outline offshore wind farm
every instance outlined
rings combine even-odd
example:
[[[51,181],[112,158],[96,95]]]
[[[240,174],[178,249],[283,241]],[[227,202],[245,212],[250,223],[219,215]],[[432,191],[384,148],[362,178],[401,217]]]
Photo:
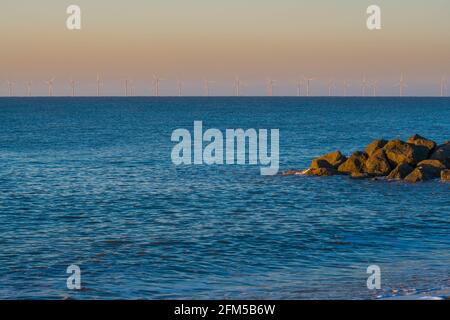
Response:
[[[201,81],[191,81],[191,91],[187,96],[243,96],[242,86],[255,89],[246,96],[276,96],[275,87],[285,87],[283,93],[277,96],[317,96],[342,97],[354,96],[371,97],[384,96],[389,97],[418,96],[414,91],[407,93],[408,84],[402,72],[397,82],[390,83],[386,82],[382,83],[375,79],[368,80],[364,74],[359,84],[357,80],[353,82],[346,80],[329,80],[303,76],[294,81],[278,81],[267,77],[264,90],[257,79],[252,82],[248,80],[244,82],[238,77],[233,80],[213,81],[205,78]],[[140,81],[144,85],[149,82],[148,90],[144,87],[139,91],[135,91],[136,82],[127,77],[123,82],[123,96],[161,96],[161,86],[163,81],[167,82],[164,96],[172,97],[176,96],[183,97],[183,92],[182,88],[189,80],[169,79],[163,79],[155,74],[151,82],[144,80]],[[100,73],[97,73],[95,92],[86,90],[79,94],[75,93],[77,86],[88,88],[93,86],[93,81],[77,81],[70,77],[68,81],[70,89],[62,88],[56,93],[54,88],[56,81],[56,77],[43,81],[47,86],[47,96],[102,96],[102,90],[109,84],[113,87],[118,81],[113,79],[106,82],[102,79]],[[3,96],[18,97],[45,96],[44,91],[32,91],[33,81],[19,81],[5,80]],[[448,97],[448,81],[445,75],[430,81],[421,83],[429,90],[423,92],[421,96]],[[210,90],[212,83],[223,89],[216,94]],[[119,91],[109,91],[110,96],[121,96]],[[398,93],[393,92],[392,88],[398,88]],[[20,84],[24,84],[21,91]],[[355,88],[352,92],[350,87]],[[381,86],[385,91],[380,90]],[[433,81],[435,85],[433,90]]]

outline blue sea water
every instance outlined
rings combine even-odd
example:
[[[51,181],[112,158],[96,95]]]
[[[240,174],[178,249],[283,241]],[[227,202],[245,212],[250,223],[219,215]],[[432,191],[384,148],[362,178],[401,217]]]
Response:
[[[415,132],[439,142],[450,139],[450,98],[139,98],[0,98],[0,298],[41,299],[118,299],[218,298],[257,299],[367,299],[398,293],[424,292],[450,289],[450,185],[435,181],[414,185],[366,180],[354,180],[341,176],[325,178],[261,176],[258,166],[174,166],[171,161],[171,132],[178,128],[192,129],[194,120],[201,120],[205,129],[249,128],[280,129],[280,169],[306,168],[313,157],[339,149],[345,153],[362,149],[375,138],[407,138]],[[75,263],[81,267],[82,291],[71,291],[66,288],[66,267]],[[381,267],[382,290],[368,290],[366,268],[373,263]]]

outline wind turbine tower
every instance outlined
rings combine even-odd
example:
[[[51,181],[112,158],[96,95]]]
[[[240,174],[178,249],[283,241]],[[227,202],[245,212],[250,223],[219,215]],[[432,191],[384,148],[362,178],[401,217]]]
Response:
[[[177,79],[177,86],[178,92],[178,96],[181,97],[182,95],[183,82],[181,80]]]
[[[97,85],[97,97],[101,96],[100,95],[100,87],[104,86],[103,85],[103,82],[102,81],[99,73],[97,73],[97,77],[96,81]]]
[[[309,97],[310,95],[310,91],[311,81],[315,80],[315,79],[311,77],[310,78],[306,78],[305,76],[306,86],[306,96]]]
[[[127,79],[125,79],[124,82],[125,96],[128,97],[129,87],[129,80]]]
[[[443,97],[447,94],[446,91],[447,91],[448,81],[446,78],[446,77],[443,76],[441,79],[440,88],[440,96]]]
[[[71,96],[74,97],[75,97],[75,91],[76,81],[71,78],[70,80],[71,92]]]
[[[404,91],[405,87],[407,87],[406,83],[405,82],[403,72],[400,77],[400,82],[395,85],[399,87],[399,93],[400,97],[403,97],[404,95]]]
[[[54,77],[49,80],[44,82],[48,85],[48,96],[51,97],[53,96],[53,86],[55,78]]]
[[[332,80],[330,80],[328,84],[328,95],[330,98],[333,94],[333,90],[335,87],[335,82]]]
[[[210,95],[210,87],[209,85],[214,83],[216,82],[212,81],[205,79],[204,82],[204,95],[207,97],[211,96]]]
[[[375,81],[371,84],[373,92],[372,92],[373,97],[376,97],[377,96],[378,88],[378,81]]]
[[[133,80],[130,79],[129,81],[130,95],[132,97],[134,96],[135,92],[134,84]]]
[[[235,96],[239,97],[241,93],[241,86],[242,84],[240,79],[239,76],[236,76],[235,79],[234,87],[235,91]]]
[[[267,95],[271,97],[271,95],[272,97],[274,92],[273,88],[274,90],[274,86],[276,82],[276,81],[270,78],[268,78],[267,81]]]
[[[15,83],[13,81],[9,80],[7,80],[9,91],[9,97],[12,97],[14,94],[14,87]]]
[[[344,96],[347,97],[348,95],[348,89],[350,86],[349,82],[345,80],[343,84],[344,92]]]
[[[30,97],[31,97],[32,87],[32,81],[27,81],[26,85],[27,87],[27,96]]]
[[[153,82],[154,86],[154,95],[157,97],[159,97],[160,93],[160,81],[164,80],[160,78],[156,75],[153,76],[154,80]]]
[[[365,74],[363,77],[361,87],[362,85],[362,96],[364,97],[366,96],[366,92],[368,85],[368,84]]]
[[[298,79],[296,82],[297,90],[297,97],[300,97],[301,93],[301,89],[303,84],[302,80]]]

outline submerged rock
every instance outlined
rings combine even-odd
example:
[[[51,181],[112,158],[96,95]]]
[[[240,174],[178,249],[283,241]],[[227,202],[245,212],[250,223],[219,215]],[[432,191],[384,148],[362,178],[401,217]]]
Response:
[[[354,179],[363,179],[370,178],[370,175],[366,173],[354,172],[353,171],[350,175],[351,178]]]
[[[281,175],[284,176],[301,175],[302,175],[304,171],[302,170],[287,170],[289,171],[282,172]]]
[[[415,145],[420,146],[426,147],[429,151],[430,152],[434,150],[436,146],[436,143],[433,141],[425,138],[417,134],[415,134],[407,140],[407,142]]]
[[[392,164],[396,166],[403,163],[407,163],[411,165],[415,165],[421,161],[427,159],[429,152],[428,148],[423,146],[419,146],[398,140],[390,140],[383,148],[387,157]]]
[[[366,153],[370,156],[376,151],[383,148],[387,143],[389,141],[385,140],[375,140],[367,146],[365,150]]]
[[[372,153],[367,160],[366,159],[364,170],[365,168],[365,172],[371,175],[376,176],[385,176],[389,174],[391,172],[392,168],[388,159],[387,158],[383,149],[378,149]]]
[[[364,166],[365,162],[368,158],[368,156],[365,152],[361,152],[359,151],[354,153],[347,159],[347,160],[338,167],[338,171],[342,173],[348,174],[357,173],[364,173]]]
[[[401,180],[403,179],[411,173],[414,169],[415,168],[409,165],[410,164],[402,163],[404,164],[399,164],[395,169],[391,171],[387,178],[391,180]]]
[[[441,173],[441,181],[448,182],[450,182],[450,170],[448,169],[444,170],[442,170]]]
[[[339,151],[337,151],[319,157],[314,159],[313,160],[311,164],[311,168],[332,168],[337,169],[342,163],[346,161],[347,158]]]
[[[338,172],[336,169],[332,168],[310,168],[302,172],[303,175],[310,176],[332,176],[338,174]]]

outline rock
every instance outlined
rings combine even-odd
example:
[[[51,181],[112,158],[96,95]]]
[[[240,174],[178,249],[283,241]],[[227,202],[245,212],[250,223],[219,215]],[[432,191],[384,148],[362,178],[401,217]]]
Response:
[[[354,153],[347,159],[347,160],[338,167],[338,171],[342,173],[350,174],[355,173],[364,173],[364,166],[365,162],[368,158],[368,156],[365,152],[361,152],[359,151]]]
[[[417,166],[417,167],[426,166],[430,166],[434,168],[435,168],[440,171],[446,169],[446,167],[440,160],[436,160],[430,159],[429,160],[425,160],[418,163]]]
[[[424,174],[423,170],[419,168],[415,168],[408,176],[405,177],[404,181],[411,183],[414,183],[424,181],[432,179],[431,178]]]
[[[313,159],[311,163],[310,168],[334,168],[334,166],[332,165],[327,161],[323,159],[319,159]]]
[[[370,155],[365,163],[365,167],[364,168],[365,172],[369,174],[369,175],[378,176],[385,176],[389,174],[391,172],[392,168],[387,158],[383,149],[378,149],[375,151]]]
[[[415,134],[407,140],[407,142],[418,146],[423,146],[425,147],[431,152],[435,149],[436,145],[437,144],[433,141],[425,138],[417,134]]]
[[[402,163],[407,163],[414,166],[421,161],[427,159],[429,152],[428,148],[423,146],[418,146],[410,143],[406,143],[402,141],[398,140],[390,140],[383,148],[388,159],[392,164],[396,166]]]
[[[391,171],[387,178],[393,180],[399,180],[403,179],[411,173],[414,169],[413,167],[408,164],[404,163],[403,164],[399,164],[395,169]]]
[[[440,177],[440,170],[433,166],[429,165],[423,165],[419,167],[418,167],[411,172],[404,180],[407,182],[413,183],[417,182],[426,181]]]
[[[314,159],[311,164],[311,168],[330,168],[332,167],[336,169],[344,162],[347,160],[345,156],[339,151],[336,151]]]
[[[439,178],[441,174],[441,171],[445,169],[445,166],[438,160],[425,160],[421,162],[417,165],[417,169],[421,169],[430,179]]]
[[[353,172],[350,175],[350,177],[353,179],[365,179],[370,177],[367,173]]]
[[[375,140],[367,146],[365,150],[365,151],[369,156],[373,154],[376,151],[383,148],[387,143],[389,141],[385,140]]]
[[[446,165],[447,169],[450,169],[450,141],[448,141],[443,144],[437,147],[435,150],[432,154],[430,158],[435,160],[439,160]]]
[[[338,172],[336,169],[332,168],[310,168],[302,172],[303,175],[312,176],[332,176],[338,174]]]
[[[441,173],[441,181],[448,182],[450,182],[450,170],[448,169],[444,170],[442,170]]]
[[[301,175],[302,175],[304,171],[302,170],[287,170],[289,171],[282,172],[281,175],[284,176]]]

